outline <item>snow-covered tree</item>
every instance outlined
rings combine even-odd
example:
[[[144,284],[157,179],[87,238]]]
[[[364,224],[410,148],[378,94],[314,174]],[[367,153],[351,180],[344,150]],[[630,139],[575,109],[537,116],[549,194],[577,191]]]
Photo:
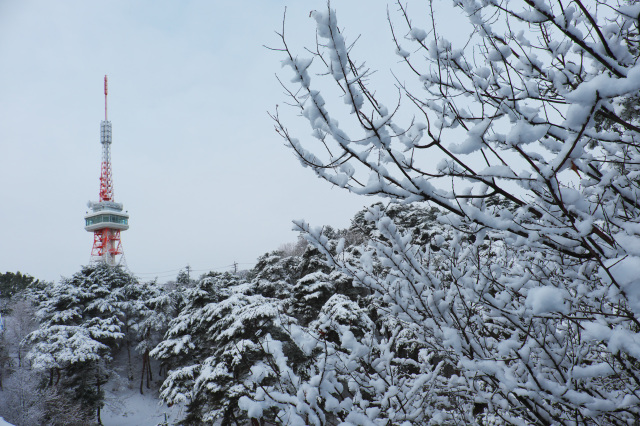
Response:
[[[268,377],[260,377],[256,380],[249,380],[262,363],[268,362],[263,346],[272,340],[283,339],[282,321],[291,321],[283,311],[283,303],[290,295],[290,276],[297,263],[295,258],[269,254],[259,259],[257,267],[252,272],[252,282],[241,281],[233,274],[209,273],[202,277],[199,283],[185,293],[185,307],[171,323],[164,340],[151,352],[152,356],[165,364],[169,370],[161,390],[161,396],[168,403],[186,403],[187,414],[182,422],[186,424],[212,424],[218,421],[228,424],[247,421],[245,414],[238,410],[237,402],[240,397],[255,390],[256,385],[274,380]]]
[[[88,413],[79,405],[65,396],[64,390],[53,387],[43,388],[41,384],[42,376],[23,365],[16,370],[6,381],[4,388],[0,395],[0,412],[5,420],[16,426],[48,425],[53,426],[86,426],[94,424],[95,413]]]
[[[178,403],[187,405],[188,411],[185,423],[194,422],[203,415],[204,409],[201,402],[207,395],[200,396],[194,391],[195,381],[202,367],[202,363],[216,348],[215,337],[209,328],[214,327],[218,318],[205,316],[206,311],[208,306],[214,305],[223,300],[228,294],[227,287],[238,284],[237,280],[232,274],[223,274],[213,273],[202,278],[194,287],[188,288],[184,291],[184,306],[175,318],[169,324],[169,328],[164,338],[150,353],[153,358],[158,359],[167,370],[167,376],[163,383],[161,397],[170,405]]]
[[[123,329],[125,314],[122,303],[123,299],[122,289],[136,281],[132,276],[119,267],[110,267],[104,263],[91,266],[87,266],[70,278],[64,278],[58,283],[49,284],[36,293],[39,308],[37,315],[40,321],[40,327],[28,335],[26,340],[31,346],[28,356],[35,369],[49,371],[49,386],[56,386],[61,394],[66,394],[68,399],[78,404],[87,412],[97,413],[98,422],[103,401],[103,386],[106,382],[109,372],[108,364],[124,335]]]
[[[182,296],[177,294],[177,290],[170,290],[155,281],[147,282],[132,281],[120,290],[122,300],[121,306],[125,315],[123,320],[128,363],[128,372],[129,380],[133,380],[135,375],[134,370],[135,363],[132,359],[132,348],[139,356],[141,368],[140,379],[140,392],[142,395],[145,379],[147,388],[150,388],[150,383],[153,379],[151,364],[150,352],[162,339],[169,326],[170,321],[177,317],[176,306],[181,302]]]
[[[441,36],[434,2],[427,2],[428,16],[409,14],[414,2],[396,4],[397,14],[389,13],[390,35],[396,45],[395,55],[411,74],[395,74],[402,100],[389,109],[371,85],[374,73],[358,60],[332,8],[313,12],[319,42],[301,58],[289,48],[283,27],[283,64],[293,72],[290,101],[310,124],[313,138],[301,142],[289,132],[279,111],[273,115],[278,130],[303,163],[324,180],[357,194],[383,196],[404,204],[427,202],[445,211],[438,217],[443,230],[427,243],[402,230],[378,208],[371,208],[365,219],[377,233],[357,258],[302,221],[297,226],[333,267],[372,293],[381,329],[362,323],[360,336],[335,319],[339,341],[329,341],[310,328],[291,329],[293,338],[305,353],[323,350],[307,379],[290,371],[282,380],[293,385],[264,387],[241,400],[241,406],[254,416],[267,409],[278,409],[280,421],[292,424],[400,424],[405,423],[628,424],[640,416],[640,280],[640,119],[629,107],[640,91],[638,3],[535,0],[516,2],[457,0],[450,2],[467,18],[467,38],[452,43]],[[337,84],[346,112],[323,98],[323,78]],[[329,319],[332,312],[361,312],[354,307],[322,313]]]
[[[24,359],[26,352],[23,341],[26,336],[37,327],[37,323],[34,317],[34,308],[31,302],[23,291],[11,297],[10,314],[2,316],[0,320],[0,390],[4,390],[4,379],[24,369],[29,370],[28,366]],[[17,384],[23,381],[18,379]]]
[[[161,396],[168,404],[184,403],[188,406],[184,424],[214,423],[220,420],[223,424],[240,423],[256,417],[239,409],[238,402],[242,396],[254,394],[260,387],[280,385],[280,375],[289,370],[306,377],[306,371],[315,358],[304,354],[292,340],[289,329],[299,322],[306,325],[318,317],[326,301],[351,288],[351,279],[333,271],[323,262],[321,253],[313,247],[301,247],[293,257],[281,249],[261,256],[245,280],[231,274],[210,273],[205,275],[196,286],[185,291],[185,306],[170,326],[165,338],[150,354],[170,369],[161,389]],[[276,413],[266,409],[258,416],[263,420],[276,420]],[[314,325],[330,333],[325,321]],[[285,357],[285,361],[274,356],[273,350]]]

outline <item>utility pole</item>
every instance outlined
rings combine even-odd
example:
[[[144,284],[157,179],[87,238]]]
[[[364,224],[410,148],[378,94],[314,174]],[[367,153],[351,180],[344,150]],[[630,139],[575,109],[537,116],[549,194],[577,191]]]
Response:
[[[189,264],[187,264],[186,268],[188,280],[188,283],[190,283],[190,269],[191,269]]]
[[[237,274],[238,264],[238,263],[234,261],[233,265],[234,269],[234,274]]]

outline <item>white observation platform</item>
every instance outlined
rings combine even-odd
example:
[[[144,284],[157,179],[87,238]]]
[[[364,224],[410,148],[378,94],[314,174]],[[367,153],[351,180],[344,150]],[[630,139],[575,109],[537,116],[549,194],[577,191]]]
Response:
[[[123,204],[110,201],[103,201],[96,203],[90,203],[91,212],[85,215],[85,230],[91,232],[103,229],[111,229],[126,230],[129,228],[128,221],[129,217],[128,213],[123,212]]]

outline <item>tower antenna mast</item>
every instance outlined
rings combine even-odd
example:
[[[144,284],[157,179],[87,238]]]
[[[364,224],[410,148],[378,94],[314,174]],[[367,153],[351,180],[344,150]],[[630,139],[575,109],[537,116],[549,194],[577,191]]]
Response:
[[[108,82],[107,75],[105,75],[104,80],[104,86],[105,104],[105,121],[108,121],[107,114],[107,104],[108,86]]]
[[[91,262],[103,262],[112,266],[122,263],[124,257],[120,237],[120,232],[129,228],[128,222],[129,216],[127,212],[123,212],[123,205],[114,201],[111,159],[112,129],[111,122],[107,120],[107,105],[108,83],[106,74],[104,80],[105,108],[105,120],[101,122],[100,140],[102,147],[102,155],[99,198],[99,202],[89,202],[89,206],[92,211],[85,214],[85,230],[94,234],[94,242],[91,254]]]

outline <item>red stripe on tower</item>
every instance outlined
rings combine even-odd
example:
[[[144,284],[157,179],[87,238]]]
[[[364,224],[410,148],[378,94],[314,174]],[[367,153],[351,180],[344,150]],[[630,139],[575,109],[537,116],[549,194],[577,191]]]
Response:
[[[99,202],[89,202],[90,211],[85,216],[85,229],[94,234],[94,241],[91,253],[91,262],[102,262],[113,266],[124,263],[124,258],[120,236],[120,232],[129,228],[128,220],[129,216],[127,212],[123,212],[123,205],[114,201],[113,192],[113,184],[111,162],[112,129],[111,122],[107,120],[107,104],[108,84],[107,77],[105,74],[104,83],[105,105],[105,120],[101,122],[100,140],[102,147],[102,156],[100,180]]]

